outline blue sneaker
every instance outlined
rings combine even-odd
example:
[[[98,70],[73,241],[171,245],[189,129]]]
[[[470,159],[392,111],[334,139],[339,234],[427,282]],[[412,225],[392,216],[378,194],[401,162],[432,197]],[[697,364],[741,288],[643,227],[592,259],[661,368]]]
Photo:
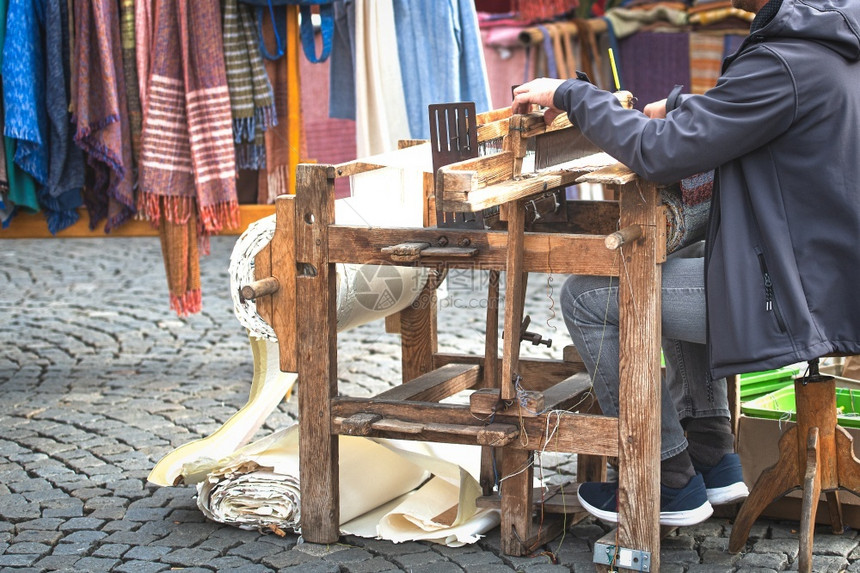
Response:
[[[660,515],[659,520],[661,525],[674,526],[688,526],[703,522],[712,515],[713,509],[707,498],[704,482],[700,474],[696,474],[684,488],[674,489],[661,485]],[[577,494],[580,504],[588,513],[605,521],[614,523],[618,522],[617,496],[618,484],[614,482],[592,482],[580,484]]]
[[[703,475],[708,500],[713,505],[719,505],[731,503],[743,499],[749,495],[749,491],[744,481],[739,456],[735,453],[729,453],[724,456],[717,465],[710,467],[700,465],[693,458],[693,465],[695,470]]]

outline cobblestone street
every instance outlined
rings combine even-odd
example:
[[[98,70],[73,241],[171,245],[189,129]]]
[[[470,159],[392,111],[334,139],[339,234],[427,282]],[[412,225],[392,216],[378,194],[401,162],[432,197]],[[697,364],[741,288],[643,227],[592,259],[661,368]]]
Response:
[[[455,549],[424,542],[395,543],[349,536],[332,546],[303,543],[297,535],[265,535],[207,521],[196,506],[194,486],[156,487],[145,480],[155,463],[172,449],[213,432],[247,401],[253,370],[247,336],[234,316],[229,294],[228,262],[236,237],[214,237],[210,255],[202,258],[203,312],[181,319],[168,308],[167,286],[158,238],[5,240],[0,255],[0,339],[4,348],[0,362],[0,570],[153,572],[180,569],[184,571],[295,571],[304,573],[449,572],[475,573],[593,571],[592,546],[609,528],[590,518],[571,527],[545,548],[558,557],[555,565],[546,554],[515,559],[500,553],[498,528],[474,545]],[[744,553],[733,555],[726,551],[731,522],[715,517],[698,526],[679,529],[663,541],[662,571],[672,573],[762,572],[796,570],[798,547],[797,522],[758,521]],[[355,396],[371,395],[391,386],[399,377],[399,342],[379,321],[341,334],[338,345],[341,392]],[[449,279],[449,296],[440,312],[439,341],[441,350],[482,353],[484,308],[482,300],[485,276],[464,272]],[[532,329],[553,340],[553,349],[523,345],[523,353],[558,357],[569,339],[557,304],[563,277],[532,276],[526,305]],[[815,572],[860,571],[860,541],[853,529],[836,536],[825,526],[815,532]],[[295,423],[297,406],[295,394],[269,417],[259,436]],[[570,456],[542,456],[549,475],[572,466]]]

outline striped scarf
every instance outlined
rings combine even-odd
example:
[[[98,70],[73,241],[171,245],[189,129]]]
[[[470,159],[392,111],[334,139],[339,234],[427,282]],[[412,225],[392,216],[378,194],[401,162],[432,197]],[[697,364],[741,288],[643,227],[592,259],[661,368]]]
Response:
[[[181,280],[175,280],[168,274],[172,308],[180,314],[198,312],[202,306],[200,288],[186,288],[188,284],[199,285],[197,261],[192,264],[192,246],[201,231],[204,237],[227,227],[238,227],[239,210],[236,187],[236,174],[229,95],[225,70],[218,0],[164,0],[158,4],[151,49],[150,76],[146,94],[141,145],[139,207],[145,217],[157,224],[163,222],[185,226],[187,232],[162,234],[162,240],[172,242],[164,248],[166,267],[175,268],[176,260],[186,261]],[[183,237],[179,243],[170,239],[179,235]]]
[[[272,87],[265,69],[257,38],[256,26],[252,9],[236,0],[222,0],[224,51],[227,78],[230,95],[234,137],[237,147],[237,167],[245,169],[265,169],[266,162],[264,132],[277,123]]]

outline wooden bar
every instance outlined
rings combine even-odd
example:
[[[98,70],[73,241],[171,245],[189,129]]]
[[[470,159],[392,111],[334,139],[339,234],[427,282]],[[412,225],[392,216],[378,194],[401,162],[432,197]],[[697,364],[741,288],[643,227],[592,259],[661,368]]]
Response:
[[[281,370],[287,372],[296,372],[298,368],[297,363],[297,313],[298,309],[296,283],[296,196],[282,195],[276,201],[276,229],[272,241],[272,276],[281,287],[271,295],[272,305],[272,325],[278,337],[279,357]]]
[[[436,285],[428,283],[410,307],[405,308],[399,314],[399,330],[401,337],[401,376],[403,382],[407,382],[433,370],[433,354],[437,351],[436,302]]]
[[[481,369],[479,365],[448,364],[437,369],[423,374],[391,389],[377,395],[376,399],[391,400],[406,400],[428,402],[438,402],[459,392],[472,387],[480,380]]]
[[[314,301],[314,304],[299,304],[295,306],[298,339],[303,342],[298,347],[298,371],[302,381],[298,407],[301,439],[299,443],[302,510],[302,534],[306,540],[315,543],[335,543],[339,538],[339,486],[338,439],[330,430],[332,400],[337,396],[336,299],[335,271],[328,258],[328,228],[334,221],[334,186],[325,166],[299,165],[296,186],[304,191],[296,196],[296,261],[304,270],[296,279],[297,301]]]
[[[528,390],[542,391],[575,374],[586,371],[584,364],[580,361],[562,361],[542,358],[528,359],[520,358],[519,363],[523,387]],[[485,359],[479,356],[441,353],[437,353],[434,357],[434,363],[436,367],[449,363],[472,364],[485,364]],[[501,365],[500,357],[497,362],[497,372]],[[484,372],[486,377],[487,368]]]
[[[403,242],[417,241],[429,242],[436,246],[443,236],[449,244],[458,244],[464,241],[477,250],[475,256],[465,259],[456,256],[451,258],[422,257],[415,264],[435,267],[439,263],[446,263],[451,268],[479,268],[489,270],[504,270],[507,256],[507,233],[503,231],[478,231],[463,229],[388,229],[342,226],[334,225],[329,228],[329,261],[346,263],[358,260],[373,260],[379,263],[396,263],[381,253],[382,247]],[[603,236],[579,235],[569,235],[554,233],[526,233],[524,237],[524,250],[523,271],[528,272],[559,272],[562,268],[566,273],[604,276],[617,276],[619,261],[615,253],[606,249]]]
[[[53,235],[49,231],[43,214],[17,213],[8,228],[0,230],[0,239],[75,238],[155,237],[159,236],[158,228],[153,226],[150,221],[138,219],[131,219],[109,233],[104,233],[104,221],[100,222],[95,229],[90,229],[89,216],[85,208],[78,209],[79,218],[77,222]],[[274,214],[275,210],[275,205],[239,205],[239,225],[235,228],[224,228],[217,235],[239,235],[245,231],[250,224],[264,217]]]
[[[620,228],[638,225],[642,228],[644,239],[622,247],[620,257],[626,264],[619,278],[620,359],[619,367],[620,395],[626,398],[620,401],[619,422],[619,511],[618,541],[621,547],[651,552],[651,569],[659,572],[660,562],[659,508],[660,498],[660,411],[661,381],[660,372],[661,310],[660,304],[661,268],[658,263],[655,242],[656,213],[659,208],[659,197],[655,185],[634,179],[618,188],[621,207]]]

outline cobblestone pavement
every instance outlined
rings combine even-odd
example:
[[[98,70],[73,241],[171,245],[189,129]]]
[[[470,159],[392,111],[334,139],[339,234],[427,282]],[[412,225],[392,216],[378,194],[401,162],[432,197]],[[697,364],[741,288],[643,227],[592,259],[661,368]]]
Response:
[[[159,488],[147,483],[146,476],[157,460],[173,448],[212,432],[246,401],[252,373],[251,353],[245,334],[233,315],[228,293],[227,265],[235,236],[212,239],[212,254],[202,259],[203,313],[179,319],[168,309],[160,247],[156,238],[0,241],[0,305],[2,353],[0,357],[0,570],[39,570],[112,571],[145,573],[177,569],[188,571],[280,571],[366,573],[389,571],[493,573],[513,570],[534,573],[593,571],[590,548],[607,527],[590,519],[568,528],[566,534],[546,547],[558,557],[555,565],[546,555],[514,559],[501,554],[497,529],[473,546],[453,549],[426,543],[393,543],[348,536],[330,547],[304,543],[295,535],[278,538],[210,522],[196,509],[193,486]],[[765,572],[796,569],[797,524],[761,520],[755,525],[746,552],[734,556],[726,552],[731,523],[713,518],[697,527],[683,528],[663,541],[662,571],[700,573],[731,571]],[[397,339],[376,322],[341,335],[339,344],[341,391],[353,395],[369,395],[389,386],[398,377]],[[483,326],[479,275],[452,275],[448,306],[457,306],[456,321],[441,321],[439,338],[442,349],[480,351]],[[561,277],[534,276],[528,295],[533,329],[558,341],[551,352],[558,354],[567,337],[560,316],[553,316]],[[823,528],[815,536],[814,571],[860,571],[860,551],[855,530],[836,537]],[[261,435],[295,422],[295,397],[271,415]],[[572,465],[570,458],[544,458],[544,464],[563,469]]]

